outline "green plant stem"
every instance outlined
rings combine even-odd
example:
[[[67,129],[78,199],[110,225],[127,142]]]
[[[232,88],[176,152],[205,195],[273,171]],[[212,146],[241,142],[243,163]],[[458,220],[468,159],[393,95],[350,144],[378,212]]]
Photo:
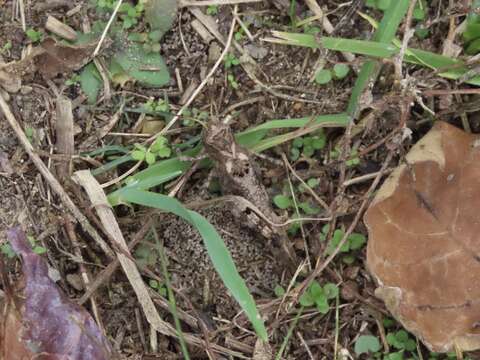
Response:
[[[373,41],[388,44],[394,39],[396,31],[407,11],[409,6],[409,0],[394,0],[386,11],[374,36]],[[380,71],[381,67],[378,61],[369,60],[363,65],[355,84],[347,108],[347,113],[354,118],[357,117],[359,110],[358,106],[360,98],[369,85],[375,81]]]
[[[289,341],[297,324],[304,309],[304,308],[305,307],[301,306],[288,330],[287,334],[285,337],[279,350],[275,357],[275,360],[281,360],[282,358],[283,352],[284,352]]]
[[[172,288],[170,279],[167,267],[167,261],[163,246],[160,242],[157,231],[153,225],[152,229],[156,243],[160,259],[161,267],[167,289],[170,310],[173,316],[176,329],[183,355],[186,360],[190,360],[190,358],[188,350],[181,326],[180,319],[179,320],[176,304],[176,302]]]

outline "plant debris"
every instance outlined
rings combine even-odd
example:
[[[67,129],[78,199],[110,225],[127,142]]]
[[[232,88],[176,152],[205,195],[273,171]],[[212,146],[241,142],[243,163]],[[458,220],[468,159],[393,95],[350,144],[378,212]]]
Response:
[[[204,142],[206,151],[215,162],[222,189],[224,193],[241,196],[257,206],[262,213],[269,219],[275,223],[280,223],[279,217],[274,212],[271,206],[271,201],[265,187],[259,179],[260,175],[260,170],[257,164],[252,159],[252,154],[238,144],[236,142],[232,131],[228,124],[223,123],[211,120],[207,129],[204,135]],[[281,250],[286,258],[287,263],[293,270],[297,263],[295,253],[291,244],[285,231],[280,228],[266,224],[250,211],[244,213],[255,225],[267,239],[271,239],[276,246]]]
[[[380,285],[375,293],[384,300],[387,307],[406,328],[421,339],[433,351],[442,352],[453,351],[457,348],[466,351],[480,349],[480,332],[477,325],[480,313],[479,293],[480,258],[478,210],[480,206],[480,167],[480,137],[462,131],[444,122],[439,122],[410,150],[403,163],[393,172],[378,192],[365,217],[369,232],[367,256],[367,266]]]
[[[109,343],[87,311],[70,301],[49,276],[47,263],[42,257],[33,252],[25,234],[20,228],[16,227],[8,231],[7,237],[14,251],[22,257],[23,265],[24,286],[20,286],[11,294],[7,294],[7,298],[5,303],[3,327],[0,334],[1,350],[2,359],[24,359],[38,358],[82,360],[93,359],[99,360],[112,358],[112,353]]]

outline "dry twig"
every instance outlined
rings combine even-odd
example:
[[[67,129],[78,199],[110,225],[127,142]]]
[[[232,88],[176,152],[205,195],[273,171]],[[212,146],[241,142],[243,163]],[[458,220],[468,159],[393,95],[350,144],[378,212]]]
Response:
[[[59,197],[61,201],[85,230],[97,243],[110,258],[114,258],[114,253],[83,214],[74,203],[58,181],[36,153],[33,147],[16,119],[12,113],[7,103],[0,94],[0,107],[8,122],[14,131],[18,139],[34,164],[53,190]]]

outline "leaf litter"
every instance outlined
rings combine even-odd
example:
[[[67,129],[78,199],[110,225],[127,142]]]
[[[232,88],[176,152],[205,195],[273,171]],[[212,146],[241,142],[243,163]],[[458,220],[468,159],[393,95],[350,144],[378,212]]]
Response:
[[[406,155],[405,162],[394,171],[380,189],[365,216],[365,222],[369,231],[367,254],[367,266],[378,281],[377,295],[384,300],[387,307],[406,328],[421,339],[432,351],[445,352],[458,348],[465,351],[480,349],[480,333],[477,326],[480,315],[480,288],[478,281],[480,274],[480,255],[478,210],[480,206],[480,166],[480,137],[463,131],[444,122],[438,122]]]
[[[5,320],[0,335],[2,359],[9,360],[31,358],[86,360],[88,359],[105,360],[112,358],[112,351],[108,341],[91,316],[87,311],[70,300],[48,275],[48,266],[45,260],[39,255],[33,252],[25,234],[20,227],[10,229],[7,233],[7,238],[13,249],[22,259],[23,263],[22,268],[23,278],[11,293],[7,292],[4,307]]]

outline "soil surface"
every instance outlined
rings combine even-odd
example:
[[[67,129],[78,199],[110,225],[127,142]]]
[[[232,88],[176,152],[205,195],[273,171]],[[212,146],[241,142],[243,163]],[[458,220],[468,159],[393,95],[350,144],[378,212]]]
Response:
[[[294,141],[284,141],[259,155],[246,151],[247,157],[256,163],[255,177],[272,201],[261,212],[274,214],[272,234],[282,229],[300,265],[297,272],[289,270],[284,253],[274,250],[273,241],[258,224],[250,222],[243,204],[220,199],[237,193],[221,186],[215,164],[196,159],[186,175],[149,190],[172,195],[184,204],[189,204],[211,223],[224,240],[267,325],[272,353],[276,355],[287,338],[282,359],[358,359],[353,347],[359,335],[371,334],[379,338],[385,352],[388,347],[384,336],[402,329],[391,319],[382,302],[374,296],[375,284],[364,265],[365,247],[337,256],[316,279],[320,284],[333,283],[339,287],[340,297],[329,301],[330,311],[323,313],[310,305],[296,318],[298,306],[289,306],[299,298],[289,287],[303,283],[317,263],[325,261],[329,241],[335,229],[344,231],[355,221],[354,233],[368,236],[363,222],[354,220],[364,201],[374,194],[369,188],[377,172],[384,166],[386,174],[401,162],[408,149],[429,130],[434,120],[425,107],[438,111],[438,118],[475,133],[480,131],[480,117],[476,111],[462,112],[462,104],[478,101],[477,95],[424,96],[421,104],[412,94],[401,94],[395,82],[393,62],[385,60],[376,84],[362,97],[364,107],[352,129],[329,127],[309,135],[299,134],[293,138],[321,137],[325,142],[308,155],[304,146],[295,157]],[[239,5],[238,16],[248,27],[249,35],[237,24],[231,51],[240,63],[228,68],[223,61],[189,108],[207,115],[187,124],[186,117],[181,118],[167,135],[173,156],[201,139],[206,121],[228,120],[234,134],[274,119],[311,118],[318,115],[342,113],[346,109],[357,74],[365,58],[359,56],[348,62],[339,52],[275,44],[264,40],[272,36],[272,31],[307,32],[315,28],[324,33],[317,18],[308,22],[306,27],[292,25],[292,19],[308,19],[314,15],[304,2],[274,0]],[[97,169],[121,156],[117,153],[92,152],[108,145],[130,150],[166,125],[166,118],[142,111],[149,100],[164,100],[173,116],[205,78],[225,46],[211,35],[207,42],[197,31],[194,6],[180,8],[173,25],[161,41],[161,53],[171,75],[170,84],[156,89],[134,81],[110,83],[110,96],[105,96],[103,84],[97,102],[89,103],[77,77],[80,69],[68,71],[47,80],[39,71],[28,71],[21,76],[22,86],[15,92],[0,91],[37,153],[56,176],[64,159],[57,153],[56,100],[59,93],[72,101],[74,128],[74,153],[68,166],[70,175],[78,169]],[[187,344],[192,359],[252,358],[257,339],[244,314],[215,271],[197,229],[175,216],[134,205],[120,205],[113,209],[127,242],[132,241],[148,220],[152,220],[158,239],[149,231],[131,251],[165,321],[175,324],[166,299],[166,288],[158,248],[161,243],[167,258],[167,268],[184,332],[204,342],[202,346]],[[68,210],[38,171],[0,111],[0,241],[5,244],[5,230],[19,224],[44,249],[50,266],[59,273],[58,285],[76,302],[86,291],[80,275],[81,265],[65,227]],[[183,359],[179,340],[159,334],[155,337],[128,280],[119,267],[93,294],[101,326],[122,359]],[[109,20],[109,13],[98,12],[93,1],[0,0],[0,64],[20,61],[28,49],[39,45],[23,31],[18,3],[24,3],[25,27],[49,35],[44,22],[52,15],[79,32],[92,26],[96,20]],[[354,7],[379,20],[383,12],[366,7],[363,1],[317,0],[335,29],[331,36],[371,40],[371,26],[356,13]],[[425,39],[413,37],[409,45],[441,54],[451,17],[462,18],[466,9],[433,0],[425,18],[431,34]],[[93,281],[111,261],[78,223],[75,229],[88,273]],[[429,89],[452,89],[455,85],[422,68],[404,64],[403,73],[418,95]],[[107,238],[93,211],[93,204],[68,177],[60,179],[63,187],[100,233]],[[196,7],[209,16],[225,40],[233,18],[233,6],[208,7]],[[329,69],[338,63],[350,65],[349,75],[320,86],[314,79],[322,65]],[[115,179],[131,169],[136,163],[129,160],[95,175],[100,184]],[[19,277],[19,260],[8,258],[6,270],[12,279]],[[417,351],[405,353],[405,358],[429,358],[430,352],[420,344]],[[275,206],[274,196],[282,194],[290,198],[293,190],[295,195],[290,206]],[[324,219],[303,222],[301,226],[277,225],[296,217]],[[142,17],[129,31],[144,32],[148,27]],[[245,57],[238,49],[253,58],[252,73],[244,70]],[[117,115],[120,119],[99,139],[97,135]],[[125,184],[121,180],[105,189],[108,195]],[[116,50],[108,47],[102,53],[103,59],[113,56]],[[356,159],[352,166],[338,159],[349,156]],[[304,183],[312,180],[314,194],[304,189]],[[271,131],[270,136],[285,133],[283,129]],[[212,351],[211,344],[223,347],[221,351]],[[93,312],[91,301],[82,304]],[[149,168],[144,162],[136,171]]]

